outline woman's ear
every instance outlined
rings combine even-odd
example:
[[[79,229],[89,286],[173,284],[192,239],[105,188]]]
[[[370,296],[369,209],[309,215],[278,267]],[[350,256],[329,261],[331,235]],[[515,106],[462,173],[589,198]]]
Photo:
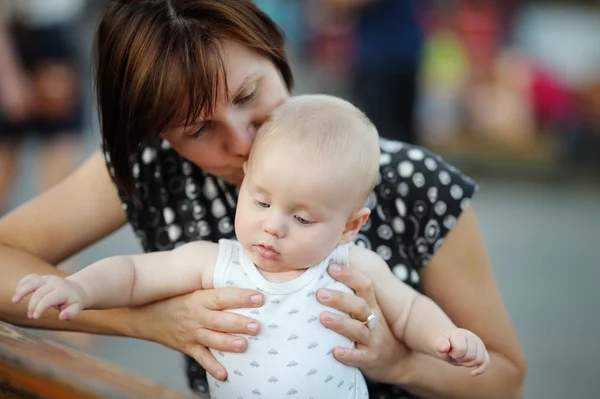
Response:
[[[370,209],[362,207],[351,215],[348,219],[345,226],[341,239],[339,243],[343,244],[352,242],[358,233],[363,224],[367,221],[370,215]]]

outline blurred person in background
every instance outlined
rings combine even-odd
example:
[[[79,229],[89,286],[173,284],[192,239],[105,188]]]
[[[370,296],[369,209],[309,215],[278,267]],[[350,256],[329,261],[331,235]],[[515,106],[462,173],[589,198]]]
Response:
[[[0,3],[0,214],[4,211],[16,171],[19,146],[28,134],[37,133],[43,141],[43,152],[39,169],[39,191],[46,191],[65,177],[73,169],[78,151],[83,122],[79,62],[79,54],[75,40],[78,36],[74,24],[84,5],[84,0],[13,0]]]
[[[355,23],[356,49],[355,70],[351,79],[353,102],[359,106],[377,126],[381,136],[390,139],[413,143],[418,141],[415,130],[415,110],[417,99],[418,76],[423,44],[423,39],[418,20],[417,0],[326,0],[325,3],[343,13],[348,13]]]
[[[0,215],[4,213],[17,169],[19,149],[28,134],[37,134],[42,142],[42,153],[38,170],[39,191],[45,192],[66,177],[74,168],[79,152],[80,137],[83,129],[83,110],[81,100],[81,85],[80,56],[76,41],[78,36],[75,24],[83,9],[86,0],[16,0],[0,2]],[[55,333],[54,337],[73,345],[91,350],[95,341],[88,335]],[[59,266],[64,270],[76,272],[77,263],[70,261]]]

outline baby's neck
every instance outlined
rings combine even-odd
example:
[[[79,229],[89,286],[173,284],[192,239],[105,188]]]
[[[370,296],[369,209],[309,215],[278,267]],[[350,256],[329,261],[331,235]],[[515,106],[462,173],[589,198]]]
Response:
[[[283,283],[291,281],[297,278],[307,271],[307,269],[293,270],[286,271],[282,272],[268,272],[262,269],[255,265],[256,268],[259,272],[267,281],[275,283]]]

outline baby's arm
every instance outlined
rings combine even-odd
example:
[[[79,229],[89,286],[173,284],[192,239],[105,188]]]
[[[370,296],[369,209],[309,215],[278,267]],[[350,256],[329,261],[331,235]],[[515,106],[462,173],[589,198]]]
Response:
[[[33,293],[29,305],[30,317],[38,317],[50,307],[59,307],[61,320],[75,318],[82,309],[101,309],[140,305],[203,288],[211,288],[214,267],[218,254],[218,244],[198,241],[186,244],[174,250],[129,256],[116,256],[103,259],[64,279],[54,276],[27,275],[19,282],[13,301],[18,302],[26,295]]]
[[[375,253],[360,247],[352,247],[350,254],[350,266],[363,273],[372,280],[377,300],[387,321],[395,336],[413,350],[419,352],[431,355],[460,366],[475,368],[472,372],[473,376],[481,374],[486,370],[489,363],[489,355],[481,339],[471,332],[467,330],[457,328],[454,324],[439,306],[429,298],[419,293],[393,275],[387,264]]]

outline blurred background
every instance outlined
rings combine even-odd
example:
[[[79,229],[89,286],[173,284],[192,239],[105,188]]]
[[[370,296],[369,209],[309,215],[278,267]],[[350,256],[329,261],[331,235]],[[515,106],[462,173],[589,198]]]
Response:
[[[600,217],[600,6],[597,1],[437,0],[372,0],[370,5],[345,12],[334,11],[321,0],[255,0],[282,27],[288,37],[296,78],[296,93],[327,93],[340,95],[358,104],[374,121],[383,136],[423,145],[437,152],[477,180],[481,187],[474,201],[498,283],[528,359],[525,398],[597,398],[600,391],[600,346],[597,342],[600,270],[598,253]],[[65,116],[63,126],[28,126],[15,136],[6,121],[0,124],[0,216],[56,183],[99,147],[99,131],[92,91],[90,56],[93,31],[105,0],[2,0],[3,14],[15,42],[21,43],[23,59],[31,72],[24,78],[41,111]],[[52,334],[56,338],[170,386],[187,390],[181,355],[155,344],[120,338],[92,338],[83,335]],[[72,271],[108,255],[140,252],[129,226],[60,266]],[[36,68],[54,51],[61,51],[65,64]],[[44,34],[32,35],[29,27]]]

